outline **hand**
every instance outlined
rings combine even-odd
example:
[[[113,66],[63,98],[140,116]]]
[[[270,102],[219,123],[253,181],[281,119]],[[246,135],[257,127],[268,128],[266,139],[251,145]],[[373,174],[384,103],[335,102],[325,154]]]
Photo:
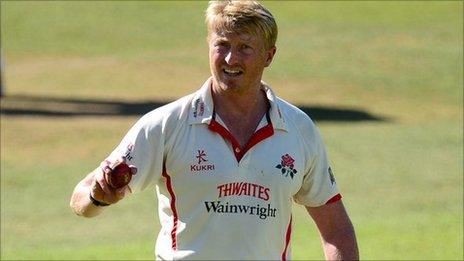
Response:
[[[113,162],[103,161],[100,165],[100,170],[102,171],[97,171],[94,177],[91,187],[91,192],[92,197],[99,201],[103,203],[112,204],[116,203],[120,200],[125,197],[125,195],[131,192],[130,187],[126,185],[122,188],[116,189],[110,186],[107,181],[108,180],[108,176],[112,174],[113,169],[120,164],[125,163],[125,159],[126,158],[122,157],[117,160]],[[132,175],[135,175],[137,171],[136,167],[132,165],[129,166]]]

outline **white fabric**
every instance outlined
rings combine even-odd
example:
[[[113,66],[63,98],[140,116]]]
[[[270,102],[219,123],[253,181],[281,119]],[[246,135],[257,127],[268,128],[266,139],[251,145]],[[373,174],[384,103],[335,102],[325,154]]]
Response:
[[[310,118],[299,109],[275,96],[270,88],[262,83],[271,107],[269,112],[274,134],[259,142],[244,154],[238,163],[230,142],[208,128],[212,119],[213,105],[209,78],[200,90],[162,107],[158,108],[142,117],[130,130],[108,159],[111,160],[126,154],[129,163],[135,165],[139,170],[130,183],[131,191],[136,192],[156,186],[161,227],[156,246],[156,259],[249,259],[272,260],[281,259],[287,244],[286,239],[291,217],[292,197],[296,203],[314,207],[322,205],[339,193],[336,184],[332,182],[328,171],[329,167],[324,146],[317,130]],[[282,164],[282,157],[287,154],[294,160],[293,164]],[[283,258],[290,259],[290,243]],[[259,128],[268,124],[264,117]],[[291,177],[292,168],[297,171]],[[172,236],[175,221],[177,225]],[[163,163],[166,169],[163,175]],[[176,241],[173,249],[172,240]]]

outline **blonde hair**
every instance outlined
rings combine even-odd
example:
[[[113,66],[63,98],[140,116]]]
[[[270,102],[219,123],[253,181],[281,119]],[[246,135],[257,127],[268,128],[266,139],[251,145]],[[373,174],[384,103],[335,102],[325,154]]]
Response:
[[[212,32],[231,33],[246,33],[263,37],[265,44],[264,48],[268,50],[275,45],[278,32],[277,25],[273,16],[263,5],[256,1],[224,0],[226,1],[210,1],[205,14],[205,20],[208,32],[208,39]]]

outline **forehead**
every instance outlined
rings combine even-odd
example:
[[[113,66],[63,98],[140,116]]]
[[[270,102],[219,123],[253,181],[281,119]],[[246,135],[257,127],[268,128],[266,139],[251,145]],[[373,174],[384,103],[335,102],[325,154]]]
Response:
[[[261,39],[256,36],[252,34],[246,33],[232,32],[234,33],[224,32],[212,32],[210,36],[211,40],[218,41],[235,41],[253,43],[258,43],[263,42]]]

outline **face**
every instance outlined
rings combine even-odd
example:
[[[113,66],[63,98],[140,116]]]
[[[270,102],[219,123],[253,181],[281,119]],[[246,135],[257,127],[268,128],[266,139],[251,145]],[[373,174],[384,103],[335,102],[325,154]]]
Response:
[[[247,34],[223,34],[212,32],[209,38],[209,51],[210,67],[213,77],[213,90],[218,91],[225,91],[244,92],[254,88],[259,89],[262,75],[264,68],[269,66],[277,48],[273,47],[269,50],[265,50],[264,45],[264,40],[253,35]]]

